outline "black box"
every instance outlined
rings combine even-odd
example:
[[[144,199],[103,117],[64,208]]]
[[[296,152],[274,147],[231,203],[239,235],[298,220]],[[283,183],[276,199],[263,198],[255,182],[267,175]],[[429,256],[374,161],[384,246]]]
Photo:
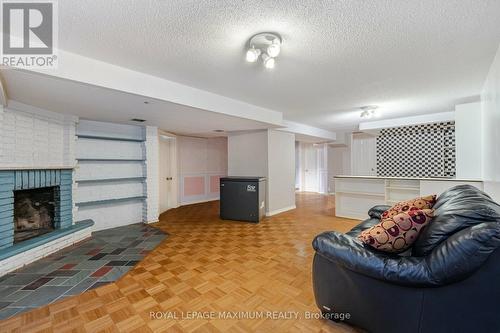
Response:
[[[220,179],[220,218],[226,220],[234,220],[254,222],[259,222],[265,215],[266,178],[262,177],[224,177]]]

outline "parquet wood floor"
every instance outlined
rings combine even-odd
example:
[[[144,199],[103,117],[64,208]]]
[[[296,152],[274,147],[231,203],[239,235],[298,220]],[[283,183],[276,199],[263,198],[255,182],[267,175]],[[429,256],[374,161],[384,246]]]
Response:
[[[168,233],[169,237],[164,241],[130,272],[116,282],[11,318],[0,323],[1,332],[238,332],[356,332],[347,325],[335,324],[322,319],[307,319],[304,314],[317,312],[312,291],[311,273],[312,255],[311,241],[316,234],[326,230],[346,231],[358,222],[353,220],[334,218],[334,197],[302,193],[297,195],[297,209],[268,218],[258,224],[218,220],[218,202],[206,203],[186,206],[166,212],[155,226]],[[268,317],[274,315],[282,315],[287,311],[298,312],[298,318],[276,320]],[[250,317],[260,313],[262,318],[240,319],[246,313]],[[239,312],[240,318],[234,318],[234,312]]]

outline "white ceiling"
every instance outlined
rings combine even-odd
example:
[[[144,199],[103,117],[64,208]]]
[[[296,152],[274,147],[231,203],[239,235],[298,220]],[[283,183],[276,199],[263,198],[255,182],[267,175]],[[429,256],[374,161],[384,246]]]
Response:
[[[12,100],[44,109],[66,114],[75,115],[85,119],[131,124],[140,124],[157,126],[164,130],[179,134],[208,137],[225,135],[225,133],[217,133],[213,130],[242,131],[270,128],[270,125],[251,120],[226,115],[194,108],[164,101],[150,99],[141,96],[81,83],[29,72],[2,69],[0,72],[5,82],[8,98]],[[144,123],[137,123],[129,120],[133,118],[139,118],[148,120]],[[145,100],[150,104],[144,104]]]
[[[360,122],[358,106],[378,104],[383,118],[448,111],[458,102],[476,100],[500,41],[500,0],[386,0],[344,1],[268,0],[264,1],[140,0],[103,1],[93,0],[66,0],[59,2],[59,45],[66,50],[282,112],[287,119],[327,129],[347,128]],[[266,72],[260,65],[244,63],[244,47],[249,37],[261,31],[273,31],[281,34],[285,42],[274,72]]]

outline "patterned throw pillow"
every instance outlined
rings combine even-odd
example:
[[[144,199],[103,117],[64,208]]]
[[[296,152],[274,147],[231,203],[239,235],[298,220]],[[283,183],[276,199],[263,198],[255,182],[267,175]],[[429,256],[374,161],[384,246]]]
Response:
[[[400,213],[409,211],[413,210],[424,209],[429,209],[433,208],[433,207],[436,202],[436,195],[430,195],[428,196],[422,197],[406,201],[399,202],[381,215],[381,220],[388,218],[391,218]]]
[[[411,210],[407,210],[381,220],[381,222],[361,232],[358,238],[364,243],[378,250],[393,253],[399,253],[409,248],[416,240],[422,228],[430,222],[433,216],[434,209],[415,209]]]
[[[394,253],[402,252],[410,247],[419,235],[420,231],[425,225],[429,223],[433,216],[433,212],[432,208],[436,202],[436,195],[431,195],[406,201],[400,202],[395,205],[381,215],[381,222],[368,229],[363,231],[358,237],[362,242],[375,248],[382,251]]]

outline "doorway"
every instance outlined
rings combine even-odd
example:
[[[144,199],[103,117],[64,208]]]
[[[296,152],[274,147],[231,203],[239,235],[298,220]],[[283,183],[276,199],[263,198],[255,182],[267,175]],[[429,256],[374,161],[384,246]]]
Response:
[[[159,139],[159,211],[162,213],[172,208],[178,207],[178,195],[177,164],[177,140],[175,136],[167,133],[160,132]]]

